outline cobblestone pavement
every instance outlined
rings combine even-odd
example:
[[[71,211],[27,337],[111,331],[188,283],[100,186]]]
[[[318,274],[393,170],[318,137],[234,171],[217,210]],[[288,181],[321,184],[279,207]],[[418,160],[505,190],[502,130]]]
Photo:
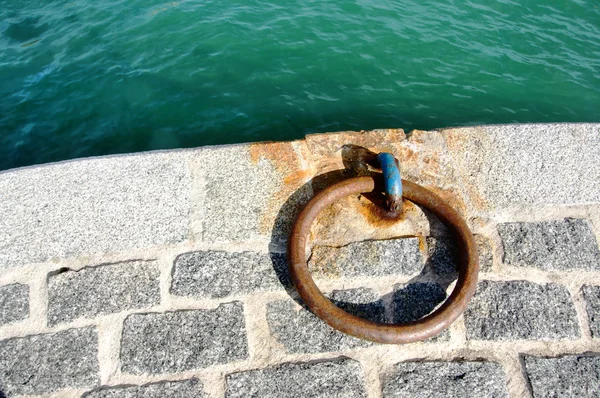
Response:
[[[0,396],[109,397],[518,397],[600,397],[600,125],[587,124],[486,126],[404,134],[400,129],[309,136],[297,142],[253,144],[87,159],[0,173]],[[391,346],[370,343],[336,332],[304,308],[290,284],[285,257],[286,238],[294,215],[315,192],[341,179],[362,172],[359,147],[393,152],[401,161],[403,177],[436,191],[463,215],[477,238],[482,270],[476,294],[465,313],[443,334],[422,343]],[[405,217],[397,222],[383,222],[374,217],[373,205],[361,196],[352,196],[333,205],[320,216],[313,229],[309,266],[320,288],[339,306],[354,314],[380,322],[405,322],[422,317],[442,303],[454,286],[456,250],[444,227],[427,212],[405,201]]]

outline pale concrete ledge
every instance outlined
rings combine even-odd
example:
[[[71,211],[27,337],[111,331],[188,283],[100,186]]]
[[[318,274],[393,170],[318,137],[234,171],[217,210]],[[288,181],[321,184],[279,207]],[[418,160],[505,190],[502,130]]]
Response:
[[[600,365],[600,124],[542,124],[468,127],[406,133],[398,129],[313,135],[294,142],[249,144],[87,159],[0,172],[0,396],[113,397],[233,397],[242,396],[459,397],[471,394],[496,397],[597,396]],[[403,346],[383,346],[360,341],[333,331],[296,303],[283,255],[289,227],[297,211],[319,189],[361,171],[360,147],[393,153],[400,159],[403,177],[436,191],[465,216],[480,245],[482,271],[479,289],[467,312],[447,331],[431,341]],[[314,248],[310,266],[321,288],[344,309],[378,321],[397,322],[420,318],[441,302],[452,287],[454,250],[441,225],[408,202],[404,221],[382,224],[373,217],[371,204],[360,197],[350,197],[333,206],[319,218],[313,229]]]

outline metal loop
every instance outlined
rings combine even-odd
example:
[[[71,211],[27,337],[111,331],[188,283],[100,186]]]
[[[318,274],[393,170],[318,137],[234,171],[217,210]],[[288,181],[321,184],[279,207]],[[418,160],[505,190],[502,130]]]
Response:
[[[312,312],[332,327],[344,333],[360,338],[381,343],[396,344],[420,341],[436,336],[449,326],[463,313],[475,291],[479,269],[477,248],[472,235],[467,225],[460,215],[440,197],[422,186],[403,180],[403,197],[426,208],[448,226],[458,245],[459,260],[458,265],[458,278],[454,289],[446,301],[434,312],[416,321],[397,325],[373,322],[350,314],[333,304],[318,288],[312,278],[308,269],[306,254],[306,245],[311,226],[319,213],[332,203],[349,195],[373,192],[377,185],[376,177],[366,176],[348,179],[329,187],[312,198],[298,216],[292,229],[288,249],[289,269],[293,283],[304,302]]]
[[[401,212],[402,206],[402,184],[401,175],[397,159],[392,154],[383,152],[376,156],[383,175],[384,193],[388,210],[394,213],[398,213]]]

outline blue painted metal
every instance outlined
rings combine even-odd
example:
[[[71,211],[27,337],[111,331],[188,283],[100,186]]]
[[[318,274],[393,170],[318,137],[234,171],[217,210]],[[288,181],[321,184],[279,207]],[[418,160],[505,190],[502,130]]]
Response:
[[[389,210],[396,212],[401,211],[402,201],[402,183],[401,176],[397,161],[395,157],[392,154],[383,152],[376,156],[383,174],[384,180],[384,193],[386,196]]]

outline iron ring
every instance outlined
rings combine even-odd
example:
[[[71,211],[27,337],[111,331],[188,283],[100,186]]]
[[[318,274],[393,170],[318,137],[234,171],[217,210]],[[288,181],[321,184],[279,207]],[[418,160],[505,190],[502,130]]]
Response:
[[[426,208],[448,227],[458,246],[458,276],[456,284],[451,294],[439,308],[430,314],[418,320],[402,324],[389,324],[375,322],[352,315],[333,304],[318,288],[309,272],[306,255],[306,245],[311,226],[318,215],[329,205],[340,199],[350,195],[373,192],[378,184],[374,176],[352,178],[342,181],[327,188],[313,197],[299,214],[293,226],[288,244],[289,269],[292,281],[301,298],[312,312],[332,327],[344,333],[363,339],[385,344],[401,344],[426,340],[439,334],[453,323],[465,310],[476,289],[479,268],[477,247],[472,234],[462,216],[440,197],[431,191],[410,181],[402,180],[403,189],[402,197]]]

